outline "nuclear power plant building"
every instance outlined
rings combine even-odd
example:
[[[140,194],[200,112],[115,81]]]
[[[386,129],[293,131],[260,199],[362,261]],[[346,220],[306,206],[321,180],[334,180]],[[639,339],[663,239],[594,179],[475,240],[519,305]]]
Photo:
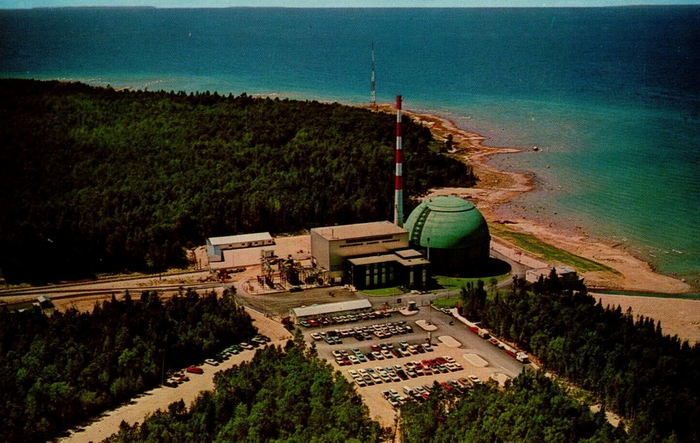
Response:
[[[437,196],[424,201],[411,212],[404,226],[408,231],[411,246],[424,252],[434,268],[441,274],[456,275],[462,275],[471,269],[484,265],[489,258],[490,248],[490,234],[486,221],[478,209],[471,203],[461,198],[452,196]]]
[[[410,249],[408,231],[387,221],[324,227],[311,229],[311,252],[316,265],[326,269],[331,277],[339,279],[360,289],[376,287],[401,285],[413,288],[424,288],[430,278],[429,263],[420,252]]]

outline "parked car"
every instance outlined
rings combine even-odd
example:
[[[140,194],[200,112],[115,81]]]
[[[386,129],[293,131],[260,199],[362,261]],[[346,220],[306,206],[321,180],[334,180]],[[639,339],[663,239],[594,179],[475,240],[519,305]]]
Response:
[[[203,372],[204,372],[202,368],[197,366],[190,366],[186,368],[186,372],[196,374],[203,374]]]
[[[483,383],[480,378],[474,375],[469,375],[468,378],[474,385],[483,384]]]

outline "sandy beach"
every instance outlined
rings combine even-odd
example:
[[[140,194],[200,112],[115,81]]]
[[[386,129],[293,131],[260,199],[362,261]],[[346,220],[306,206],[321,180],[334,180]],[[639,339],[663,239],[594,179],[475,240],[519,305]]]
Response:
[[[619,305],[624,313],[630,307],[634,317],[641,316],[649,317],[661,321],[662,332],[671,336],[676,335],[682,340],[687,340],[692,345],[700,342],[700,300],[672,299],[667,299],[655,297],[603,294],[591,294],[605,306],[613,308]]]
[[[453,156],[471,166],[479,180],[474,188],[442,188],[433,190],[426,198],[432,195],[455,195],[466,198],[475,203],[489,223],[495,241],[520,254],[536,259],[541,258],[517,246],[506,238],[494,233],[494,227],[503,226],[509,230],[532,236],[547,244],[600,264],[611,269],[580,272],[589,287],[622,290],[667,293],[686,293],[694,290],[690,285],[678,279],[655,272],[650,264],[634,256],[621,245],[594,238],[579,229],[574,230],[557,225],[547,220],[530,220],[507,213],[504,217],[504,205],[519,195],[534,190],[534,176],[524,173],[503,171],[489,164],[489,159],[492,155],[520,152],[517,148],[488,146],[484,144],[485,137],[459,128],[449,119],[434,115],[404,111],[405,115],[431,129],[437,139],[444,140],[451,134],[456,151]],[[379,111],[394,112],[390,105],[381,105]]]

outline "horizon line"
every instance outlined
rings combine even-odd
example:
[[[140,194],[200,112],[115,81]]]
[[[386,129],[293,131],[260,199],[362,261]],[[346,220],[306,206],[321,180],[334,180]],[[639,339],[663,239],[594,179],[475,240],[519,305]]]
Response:
[[[0,10],[31,10],[64,9],[154,9],[158,10],[179,9],[591,9],[614,8],[657,7],[691,6],[700,7],[700,3],[683,3],[663,4],[639,3],[641,4],[617,5],[571,5],[565,6],[561,5],[541,6],[501,6],[497,5],[489,6],[331,6],[253,6],[249,5],[227,6],[164,6],[142,5],[91,5],[57,6],[14,7],[0,7]]]

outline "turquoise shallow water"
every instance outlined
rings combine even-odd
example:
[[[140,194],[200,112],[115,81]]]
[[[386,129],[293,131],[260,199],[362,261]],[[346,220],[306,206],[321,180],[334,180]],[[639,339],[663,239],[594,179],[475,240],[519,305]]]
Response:
[[[395,94],[404,94],[406,107],[449,115],[465,128],[487,135],[491,144],[543,149],[494,159],[502,167],[535,171],[539,189],[513,204],[530,215],[552,217],[565,224],[582,226],[593,234],[623,243],[664,271],[694,280],[700,278],[700,175],[697,171],[700,164],[700,7],[645,7],[641,8],[513,9],[203,9],[191,10],[113,9],[0,10],[0,77],[58,78],[139,88],[262,94],[359,103],[369,100],[370,41],[376,41],[378,100],[390,102]]]

